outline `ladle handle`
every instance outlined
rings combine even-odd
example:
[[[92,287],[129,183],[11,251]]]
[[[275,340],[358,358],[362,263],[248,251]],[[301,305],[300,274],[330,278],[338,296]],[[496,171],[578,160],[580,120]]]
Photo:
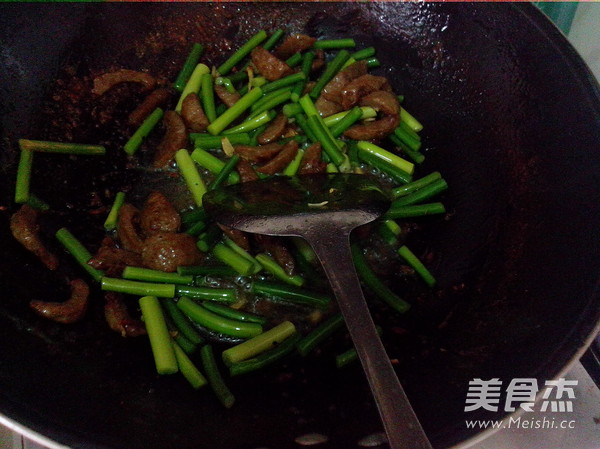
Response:
[[[350,230],[344,232],[338,228],[327,233],[328,238],[324,239],[322,230],[314,236],[305,235],[320,261],[329,280],[366,375],[383,423],[390,447],[394,449],[433,449],[417,418],[395,373],[388,356],[378,335],[363,294],[352,259],[349,241]]]

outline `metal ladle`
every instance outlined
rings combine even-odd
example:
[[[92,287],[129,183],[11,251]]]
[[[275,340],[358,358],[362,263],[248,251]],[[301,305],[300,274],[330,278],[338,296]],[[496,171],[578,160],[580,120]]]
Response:
[[[349,238],[352,230],[361,225],[371,222],[386,212],[390,204],[389,200],[376,182],[367,176],[348,174],[332,174],[328,175],[307,175],[295,177],[277,177],[234,185],[205,194],[203,200],[204,208],[217,222],[232,228],[253,233],[282,236],[300,236],[310,244],[320,261],[327,276],[362,364],[383,423],[390,447],[394,449],[432,449],[431,445],[418,420],[398,379],[377,333],[367,305],[352,261]]]

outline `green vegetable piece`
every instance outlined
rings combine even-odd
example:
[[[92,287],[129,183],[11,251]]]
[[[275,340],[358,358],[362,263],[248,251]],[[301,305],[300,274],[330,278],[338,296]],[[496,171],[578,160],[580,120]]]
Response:
[[[15,203],[27,203],[30,198],[30,185],[32,168],[33,158],[33,151],[29,150],[20,150],[20,158],[17,170],[15,193]]]
[[[361,151],[373,154],[374,155],[388,163],[402,170],[411,175],[414,170],[414,164],[372,143],[367,141],[359,141],[357,144],[357,148]]]
[[[205,300],[229,303],[233,303],[237,301],[237,297],[236,290],[232,288],[217,288],[201,287],[185,285],[177,285],[175,288],[176,296],[185,296]]]
[[[243,122],[236,126],[224,131],[223,134],[225,135],[251,131],[257,129],[271,121],[276,115],[275,111],[266,111],[257,111],[258,115],[253,115]]]
[[[89,273],[95,281],[99,281],[103,278],[104,274],[103,272],[92,267],[88,263],[92,256],[91,254],[75,236],[66,228],[62,228],[57,231],[55,235],[57,239],[64,247],[75,259],[82,268]]]
[[[262,333],[262,326],[257,323],[240,321],[227,318],[210,311],[187,297],[182,297],[177,303],[178,308],[186,315],[195,322],[208,329],[227,335],[240,338],[250,338]]]
[[[272,301],[276,302],[281,300],[292,303],[314,307],[321,309],[327,308],[331,301],[331,297],[295,287],[289,285],[265,281],[253,281],[251,289],[252,293],[262,294],[270,297]]]
[[[176,273],[172,273],[140,267],[128,266],[123,271],[122,277],[125,279],[143,281],[158,283],[181,284],[185,285],[193,283],[193,276],[182,276]]]
[[[139,303],[147,332],[150,342],[157,372],[162,375],[171,374],[178,372],[178,366],[172,342],[160,304],[157,298],[153,296],[145,296],[139,299]]]
[[[125,192],[117,192],[112,206],[106,219],[104,223],[104,229],[107,231],[111,231],[115,229],[117,224],[119,211],[125,200]]]
[[[219,187],[229,176],[235,169],[240,158],[237,154],[234,154],[227,162],[212,182],[208,185],[208,190],[213,190]]]
[[[423,125],[403,107],[402,107],[400,111],[400,116],[401,122],[405,122],[408,126],[416,132],[418,132],[422,130],[423,129]]]
[[[202,199],[207,190],[205,185],[187,149],[180,149],[175,154],[175,160],[180,171],[197,206],[202,206]]]
[[[256,356],[270,349],[279,344],[297,331],[293,323],[289,321],[284,321],[267,331],[233,347],[229,348],[222,353],[222,358],[226,365],[230,365]]]
[[[448,186],[445,180],[439,179],[407,195],[397,199],[392,203],[392,207],[412,205],[413,204],[420,203],[433,197],[447,190]]]
[[[261,30],[253,36],[241,47],[236,51],[222,64],[217,69],[218,73],[222,76],[227,75],[235,65],[239,62],[245,57],[256,47],[262,43],[267,38],[267,34],[265,30]]]
[[[191,93],[196,93],[200,92],[202,75],[210,73],[210,68],[204,64],[201,63],[196,66],[184,88],[182,93],[174,110],[179,113],[181,112],[182,104],[185,98]]]
[[[392,206],[383,216],[383,218],[390,219],[396,219],[414,217],[429,215],[442,214],[446,212],[444,205],[440,202],[435,202],[433,203],[428,203],[416,205],[400,206]]]
[[[299,341],[297,344],[297,348],[300,354],[304,357],[307,355],[322,342],[333,334],[337,330],[344,326],[344,320],[342,314],[336,314],[331,317],[322,323]]]
[[[193,389],[198,389],[207,384],[207,380],[190,359],[187,355],[176,342],[172,342],[177,363],[179,370],[186,379],[189,382]]]
[[[168,298],[173,298],[175,295],[175,284],[164,284],[144,282],[135,281],[116,278],[102,277],[101,280],[101,289],[104,291],[112,291],[141,296],[145,295]]]
[[[235,397],[224,382],[223,378],[218,369],[212,345],[206,345],[202,347],[200,352],[204,371],[206,375],[209,385],[219,400],[225,408],[231,408],[235,401]]]
[[[98,155],[102,156],[106,154],[106,147],[99,145],[59,142],[45,141],[23,139],[19,139],[19,145],[22,150],[27,150],[40,152],[55,153],[81,155]]]
[[[272,258],[266,254],[262,253],[255,256],[256,260],[261,264],[264,269],[272,274],[277,278],[285,282],[298,287],[302,286],[304,283],[304,277],[297,275],[291,275],[287,274],[283,268]]]
[[[436,283],[436,281],[434,277],[431,273],[425,266],[411,250],[405,246],[403,246],[398,249],[398,253],[415,271],[425,282],[429,287],[433,287]]]
[[[201,76],[201,99],[203,108],[207,118],[212,123],[217,117],[215,106],[214,91],[213,79],[212,74],[208,73]]]
[[[332,49],[355,48],[356,44],[353,38],[344,38],[342,39],[332,39],[318,40],[313,43],[313,48],[318,49],[328,50]]]
[[[190,52],[184,64],[173,85],[173,86],[177,91],[182,92],[185,86],[192,74],[199,61],[204,49],[200,43],[194,43]]]
[[[296,332],[279,344],[271,349],[253,358],[245,360],[241,362],[232,364],[229,366],[230,376],[235,376],[244,374],[261,369],[273,364],[289,354],[292,353],[298,340],[301,338],[300,334]]]
[[[267,322],[266,318],[248,312],[244,312],[225,305],[213,302],[203,302],[202,305],[207,309],[222,316],[236,320],[243,321],[247,321],[256,323],[260,324],[264,326]]]
[[[145,137],[147,137],[164,115],[164,111],[160,108],[156,108],[143,122],[129,139],[124,146],[124,151],[131,156],[135,154],[141,145]]]
[[[368,264],[362,252],[362,250],[355,242],[351,247],[353,260],[358,274],[359,276],[371,291],[380,298],[393,309],[400,313],[406,313],[410,308],[410,304],[399,297],[386,286],[375,274]]]
[[[166,299],[162,302],[165,308],[174,325],[181,334],[188,340],[195,345],[204,343],[204,340],[193,326],[190,321],[185,315],[177,306],[175,301],[171,299]]]
[[[207,130],[210,134],[215,135],[219,134],[236,119],[241,115],[255,102],[262,97],[262,91],[260,87],[255,87],[237,101],[234,105],[229,108],[208,126]]]
[[[350,57],[349,51],[343,49],[338,53],[330,63],[326,66],[325,70],[319,79],[318,79],[313,88],[310,92],[310,98],[317,99],[325,85],[340,71],[346,62]]]

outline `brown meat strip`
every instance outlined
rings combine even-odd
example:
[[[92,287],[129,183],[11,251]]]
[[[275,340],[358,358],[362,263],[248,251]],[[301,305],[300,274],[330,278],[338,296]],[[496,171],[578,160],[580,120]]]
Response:
[[[124,302],[121,294],[114,292],[106,292],[104,296],[105,297],[104,312],[105,318],[110,328],[121,335],[123,337],[134,337],[146,334],[146,330],[143,322],[137,319],[132,318]]]
[[[132,251],[137,253],[141,253],[144,243],[140,233],[140,214],[138,209],[134,206],[126,202],[119,210],[117,225],[117,235],[123,247],[127,250]]]
[[[245,160],[240,158],[236,166],[236,168],[240,176],[242,182],[246,182],[255,181],[259,179],[259,178],[251,164]]]
[[[235,92],[233,93],[229,92],[225,86],[214,84],[214,90],[216,95],[226,106],[230,107],[234,105],[241,97],[239,93]]]
[[[400,122],[399,114],[400,106],[397,98],[393,93],[385,91],[376,91],[364,97],[360,100],[360,105],[372,107],[384,115],[383,118],[370,122],[355,125],[344,132],[344,136],[358,140],[374,140],[381,139],[393,132]]]
[[[20,243],[29,251],[35,254],[42,262],[45,266],[51,270],[57,270],[59,263],[58,258],[46,249],[39,236],[39,226],[38,222],[39,212],[28,205],[22,205],[20,209],[11,216],[10,223],[10,228],[12,233],[16,240]]]
[[[100,247],[96,253],[88,263],[91,267],[105,271],[106,276],[117,277],[121,276],[124,269],[128,266],[142,266],[142,259],[139,253],[117,247],[116,242],[108,236],[103,241]]]
[[[153,91],[129,114],[128,123],[133,126],[139,127],[143,122],[157,107],[162,106],[171,98],[171,91],[166,88],[158,88]]]
[[[251,57],[252,61],[258,72],[268,80],[273,81],[291,73],[292,70],[286,63],[275,56],[268,51],[261,47],[257,47],[251,51]]]
[[[331,115],[335,114],[344,110],[342,106],[335,102],[328,100],[321,95],[320,95],[315,102],[315,106],[319,113],[323,117],[327,117]]]
[[[130,82],[140,83],[143,87],[144,90],[148,91],[154,88],[158,81],[152,76],[147,73],[143,72],[125,69],[122,69],[112,72],[105,73],[94,78],[92,92],[97,95],[102,95],[114,86],[121,83]]]
[[[345,136],[351,139],[358,140],[377,140],[382,139],[394,131],[399,124],[399,120],[398,116],[386,116],[378,120],[361,124],[354,125],[343,133]]]
[[[275,50],[275,55],[279,58],[286,59],[294,54],[311,48],[316,40],[316,38],[304,34],[288,35],[279,46]]]
[[[372,107],[384,115],[398,115],[400,111],[400,105],[396,96],[391,92],[379,90],[371,93],[361,98],[360,103],[361,106],[368,106]]]
[[[321,145],[318,141],[307,148],[304,153],[299,170],[299,174],[308,174],[325,173],[327,164],[323,161],[321,157],[322,151]]]
[[[156,150],[154,157],[153,167],[157,168],[161,168],[167,165],[174,155],[178,150],[187,147],[188,137],[186,126],[183,120],[178,113],[172,110],[170,110],[165,112],[163,119],[164,126],[166,127],[166,132]]]
[[[342,91],[341,103],[344,110],[348,109],[357,104],[362,97],[373,92],[382,90],[391,91],[388,81],[385,77],[370,75],[372,74],[366,74],[354,79],[345,86]]]
[[[257,169],[258,172],[271,175],[275,174],[281,171],[293,160],[296,155],[298,151],[298,144],[294,139],[285,144],[281,151],[272,159],[264,165]]]
[[[145,266],[152,269],[168,272],[175,272],[178,266],[187,266],[199,264],[202,260],[203,256],[196,246],[196,239],[190,235],[182,233],[157,233],[145,240],[142,252],[142,261]]]
[[[269,143],[269,144],[257,146],[239,145],[234,145],[235,153],[237,154],[243,159],[250,162],[259,162],[271,159],[278,153],[282,150],[282,145],[275,143]]]
[[[161,232],[177,232],[181,224],[181,217],[177,211],[163,193],[156,191],[149,195],[140,213],[140,222],[141,228],[145,235],[148,236]]]
[[[39,315],[54,321],[65,324],[69,324],[79,321],[85,313],[88,305],[89,287],[82,279],[76,279],[70,282],[71,290],[71,295],[69,299],[64,302],[49,302],[37,300],[30,301],[30,307]]]
[[[187,127],[192,132],[201,132],[205,130],[210,123],[203,110],[199,96],[195,93],[192,92],[186,96],[182,103],[181,112],[181,116]]]
[[[319,49],[318,49],[313,53],[315,53],[315,57],[312,64],[311,68],[311,72],[315,72],[322,68],[325,64],[325,55],[323,50]]]
[[[333,79],[326,84],[321,92],[321,96],[330,101],[336,102],[341,105],[342,104],[343,90],[348,83],[357,78],[366,74],[367,74],[367,66],[366,61],[359,61],[350,65],[336,74]]]
[[[259,135],[257,140],[259,144],[267,144],[275,140],[280,138],[284,133],[286,129],[288,123],[288,119],[284,114],[280,113],[271,122],[267,127],[264,132]]]

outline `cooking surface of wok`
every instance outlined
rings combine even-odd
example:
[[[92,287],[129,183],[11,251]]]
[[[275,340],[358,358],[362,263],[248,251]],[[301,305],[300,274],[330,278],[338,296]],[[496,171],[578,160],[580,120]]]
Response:
[[[237,400],[232,410],[224,410],[208,389],[194,393],[182,378],[156,377],[147,339],[122,339],[104,325],[100,294],[83,323],[63,327],[38,318],[27,308],[30,298],[56,300],[67,296],[64,280],[47,271],[11,238],[7,220],[16,209],[12,202],[18,138],[48,138],[49,115],[40,116],[40,107],[48,102],[56,79],[68,73],[81,79],[114,68],[140,69],[174,79],[193,41],[205,44],[207,62],[216,64],[258,30],[282,28],[323,38],[354,37],[360,47],[375,46],[383,73],[406,99],[404,106],[422,121],[427,158],[423,172],[439,168],[450,187],[443,201],[450,213],[446,219],[425,220],[423,249],[435,254],[431,266],[444,294],[426,301],[398,322],[411,330],[409,336],[383,336],[391,356],[398,359],[398,374],[435,447],[449,447],[474,434],[464,426],[464,419],[502,418],[502,413],[463,412],[469,380],[499,378],[506,384],[515,377],[538,378],[540,382],[555,377],[582,348],[598,322],[600,301],[597,284],[600,267],[600,106],[598,86],[564,38],[532,5],[522,4],[383,3],[135,4],[47,4],[42,11],[34,4],[0,4],[0,171],[0,298],[0,413],[68,446],[87,448],[293,448],[297,436],[317,432],[330,438],[323,448],[353,448],[358,440],[382,429],[359,365],[338,371],[318,356],[292,359],[282,367],[229,382]],[[128,173],[125,180],[114,173],[123,161],[122,151],[106,136],[95,136],[112,143],[106,159],[36,158],[33,189],[61,213],[53,227],[67,225],[91,248],[100,241],[101,231],[91,229],[90,221],[77,221],[90,193],[137,179],[138,172]]]

